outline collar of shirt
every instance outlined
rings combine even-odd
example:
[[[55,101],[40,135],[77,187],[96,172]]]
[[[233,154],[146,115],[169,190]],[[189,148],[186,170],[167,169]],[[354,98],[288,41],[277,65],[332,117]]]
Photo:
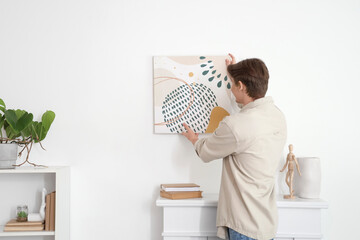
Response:
[[[261,105],[269,103],[273,103],[273,100],[271,96],[267,96],[267,97],[260,98],[255,100],[255,101],[249,103],[244,106],[243,107],[240,103],[238,106],[241,108],[241,111],[248,109],[254,108]],[[240,105],[242,106],[240,107],[239,105]]]

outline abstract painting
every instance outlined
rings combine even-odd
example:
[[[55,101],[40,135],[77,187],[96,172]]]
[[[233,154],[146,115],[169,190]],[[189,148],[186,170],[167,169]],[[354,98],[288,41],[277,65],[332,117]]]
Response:
[[[227,74],[225,62],[226,56],[159,56],[153,58],[154,76],[154,133],[180,133],[186,130],[181,123],[186,123],[195,133],[212,133],[218,126],[220,121],[231,113],[233,108],[231,102],[231,82]]]

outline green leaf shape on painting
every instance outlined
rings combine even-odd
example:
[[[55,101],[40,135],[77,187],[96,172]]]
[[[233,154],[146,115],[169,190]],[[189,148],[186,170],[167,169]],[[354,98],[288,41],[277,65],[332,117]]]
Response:
[[[199,66],[203,67],[207,66],[207,64],[202,64]]]
[[[218,76],[217,74],[217,78],[220,78],[221,76],[221,72]]]
[[[214,78],[215,77],[210,77],[208,80],[211,82]]]
[[[222,81],[220,81],[217,83],[217,87],[219,87],[220,88],[222,84]]]
[[[211,72],[213,73],[211,74],[215,74],[216,72],[216,70],[215,70]]]
[[[227,86],[228,89],[232,88],[231,87],[230,83],[228,83]]]
[[[210,66],[210,69],[214,68],[214,66]]]
[[[224,78],[224,81],[228,81],[226,80],[228,79],[226,75]]]
[[[202,74],[205,75],[210,71],[208,70],[205,71],[204,70]]]
[[[3,113],[5,111],[6,107],[6,106],[3,100],[0,98],[0,109]]]
[[[205,59],[207,57],[203,56],[200,56],[200,59]]]
[[[208,63],[211,63],[213,61],[209,60]]]

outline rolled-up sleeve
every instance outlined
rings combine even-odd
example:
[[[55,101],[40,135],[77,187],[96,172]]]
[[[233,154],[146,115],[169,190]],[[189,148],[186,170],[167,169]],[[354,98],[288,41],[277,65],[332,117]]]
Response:
[[[219,126],[211,136],[204,138],[200,139],[196,142],[194,146],[197,153],[200,158],[205,162],[210,162],[210,161],[223,158],[231,154],[236,152],[237,145],[237,141],[233,133],[230,128],[225,121],[221,121]]]

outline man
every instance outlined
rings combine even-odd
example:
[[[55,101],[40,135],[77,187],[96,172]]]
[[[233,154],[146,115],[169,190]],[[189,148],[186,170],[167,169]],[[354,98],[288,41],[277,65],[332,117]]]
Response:
[[[223,119],[213,134],[206,138],[199,139],[197,135],[184,123],[187,132],[182,134],[192,142],[199,157],[205,162],[223,158],[223,167],[217,214],[218,237],[225,239],[249,239],[268,240],[274,238],[276,234],[278,217],[277,212],[275,186],[275,177],[286,139],[287,132],[285,119],[281,111],[275,106],[271,97],[265,97],[268,86],[269,72],[264,62],[259,59],[247,59],[236,63],[234,56],[229,53],[231,60],[226,60],[228,74],[232,82],[231,90],[241,108],[240,112]]]

